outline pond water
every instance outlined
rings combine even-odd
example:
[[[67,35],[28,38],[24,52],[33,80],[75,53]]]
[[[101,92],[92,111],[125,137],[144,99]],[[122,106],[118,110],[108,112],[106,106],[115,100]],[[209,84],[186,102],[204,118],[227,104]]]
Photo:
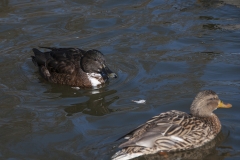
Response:
[[[0,112],[0,159],[12,160],[25,159],[72,159],[87,159],[107,160],[118,150],[118,146],[122,141],[115,140],[159,113],[173,109],[188,112],[193,99],[200,90],[209,89],[214,90],[222,100],[233,105],[232,109],[219,109],[215,111],[222,123],[222,131],[213,146],[201,151],[188,151],[197,159],[206,159],[217,160],[222,159],[231,160],[240,158],[240,118],[239,114],[240,108],[240,0],[161,0],[123,0],[119,1],[99,0],[0,0],[0,7]],[[110,68],[118,74],[118,78],[112,80],[100,89],[87,89],[75,90],[68,86],[63,86],[49,83],[39,76],[38,71],[31,61],[32,49],[40,46],[63,47],[78,47],[86,50],[94,48],[100,50],[105,56]],[[138,157],[137,159],[165,159],[159,155]],[[132,100],[146,100],[146,104],[136,104]],[[181,157],[172,155],[172,160]]]

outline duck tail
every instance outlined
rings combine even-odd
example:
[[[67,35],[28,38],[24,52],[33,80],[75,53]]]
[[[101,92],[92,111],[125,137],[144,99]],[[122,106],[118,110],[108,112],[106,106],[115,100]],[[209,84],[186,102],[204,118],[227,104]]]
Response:
[[[121,150],[117,152],[110,158],[113,160],[129,160],[143,155],[143,153],[130,153],[132,154],[124,152],[124,150]]]
[[[47,64],[46,63],[46,58],[44,53],[35,48],[33,48],[32,51],[34,52],[34,56],[30,56],[32,57],[32,62],[35,64],[33,65],[40,66]]]
[[[35,56],[42,54],[42,52],[35,48],[33,48],[32,51],[34,52]]]
[[[32,58],[32,62],[33,62],[35,66],[39,66],[38,65],[36,61],[35,56],[31,56]]]

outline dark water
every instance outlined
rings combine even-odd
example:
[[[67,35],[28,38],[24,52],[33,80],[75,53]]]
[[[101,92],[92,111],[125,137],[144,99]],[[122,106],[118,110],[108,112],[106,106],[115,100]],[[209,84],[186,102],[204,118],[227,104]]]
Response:
[[[194,158],[198,159],[229,160],[240,158],[240,136],[239,117],[240,107],[240,4],[239,0],[206,1],[194,0],[189,1],[179,0],[123,0],[119,1],[103,0],[20,0],[0,0],[0,7],[0,131],[0,159],[16,160],[21,159],[93,159],[102,160],[109,159],[118,150],[117,146],[121,143],[115,140],[132,129],[161,112],[174,109],[188,112],[190,104],[198,91],[205,89],[211,89],[217,92],[221,100],[232,103],[233,109],[220,109],[214,112],[220,117],[223,128],[217,142],[205,150],[193,151],[187,154],[195,154]],[[78,47],[85,49],[98,49],[104,53],[111,69],[115,71],[119,77],[100,89],[75,90],[69,87],[50,84],[43,80],[38,74],[37,70],[31,61],[32,48],[37,46]],[[138,158],[142,159],[164,159],[163,157],[156,155]],[[135,104],[132,100],[146,99],[146,104]]]

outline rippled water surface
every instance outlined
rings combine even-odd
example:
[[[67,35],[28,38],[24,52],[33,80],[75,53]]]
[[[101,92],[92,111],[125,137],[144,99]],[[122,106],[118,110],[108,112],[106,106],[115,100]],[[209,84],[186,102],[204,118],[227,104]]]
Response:
[[[188,112],[191,103],[197,92],[204,89],[211,89],[217,92],[221,99],[232,104],[234,108],[228,109],[219,109],[215,111],[222,123],[222,131],[213,145],[208,149],[189,152],[197,159],[225,160],[240,159],[240,128],[239,124],[240,98],[240,0],[188,0],[123,0],[119,1],[107,0],[6,0],[0,0],[0,7],[0,131],[0,159],[16,160],[21,159],[87,159],[107,160],[118,150],[117,146],[122,142],[115,140],[155,115],[168,110],[174,109]],[[33,64],[30,57],[32,53],[31,48],[40,46],[71,47],[79,47],[86,50],[94,48],[103,52],[111,69],[120,76],[99,89],[76,90],[69,87],[48,83],[39,76],[37,69]],[[137,158],[138,159],[162,159],[166,158],[159,155],[153,155]],[[132,100],[146,99],[146,104],[135,104]],[[181,157],[172,155],[173,159]]]

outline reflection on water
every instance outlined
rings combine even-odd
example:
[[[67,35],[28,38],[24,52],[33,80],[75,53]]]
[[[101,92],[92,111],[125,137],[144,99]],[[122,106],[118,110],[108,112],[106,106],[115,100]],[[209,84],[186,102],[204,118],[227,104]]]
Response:
[[[106,85],[103,86],[98,88],[92,89],[83,89],[85,90],[72,88],[66,85],[67,86],[60,86],[57,84],[48,84],[52,87],[45,91],[45,93],[50,94],[56,93],[57,97],[62,99],[62,103],[58,105],[64,107],[64,110],[67,114],[67,116],[71,116],[75,113],[81,112],[82,113],[95,116],[101,116],[116,111],[108,107],[115,101],[120,98],[114,94],[118,91],[114,90],[109,90],[105,87]],[[42,83],[46,83],[46,81],[41,77],[39,77]],[[108,82],[107,85],[109,85]]]
[[[178,1],[172,0],[166,1],[148,0],[120,1],[100,0],[96,1],[76,0],[65,1],[45,0],[35,1],[1,0],[0,5],[0,109],[0,159],[53,159],[109,159],[118,149],[119,142],[115,140],[155,115],[168,110],[174,109],[189,112],[189,108],[193,98],[200,90],[209,89],[215,90],[222,100],[232,104],[233,108],[227,110],[219,110],[215,111],[222,123],[222,130],[223,134],[205,148],[168,155],[170,159],[189,159],[195,157],[214,160],[239,158],[240,148],[238,143],[240,130],[239,125],[239,89],[240,50],[239,46],[240,5],[238,0],[204,0]],[[39,76],[37,70],[31,61],[32,48],[39,46],[76,47],[84,49],[94,48],[99,50],[105,55],[108,65],[118,74],[118,78],[98,89],[75,90],[70,87],[52,84],[48,83]],[[153,155],[136,158],[139,159],[165,159],[164,155]],[[131,101],[141,99],[146,100],[146,104],[136,104]]]
[[[96,116],[100,116],[114,112],[114,110],[107,107],[111,104],[116,100],[120,98],[117,96],[115,96],[109,99],[104,98],[117,92],[115,91],[109,91],[102,93],[104,94],[99,93],[95,93],[99,91],[90,91],[94,93],[92,94],[93,95],[89,95],[89,99],[85,102],[71,105],[71,106],[65,108],[64,111],[65,111],[69,114],[67,115],[70,116],[74,113],[80,112],[91,115]]]

